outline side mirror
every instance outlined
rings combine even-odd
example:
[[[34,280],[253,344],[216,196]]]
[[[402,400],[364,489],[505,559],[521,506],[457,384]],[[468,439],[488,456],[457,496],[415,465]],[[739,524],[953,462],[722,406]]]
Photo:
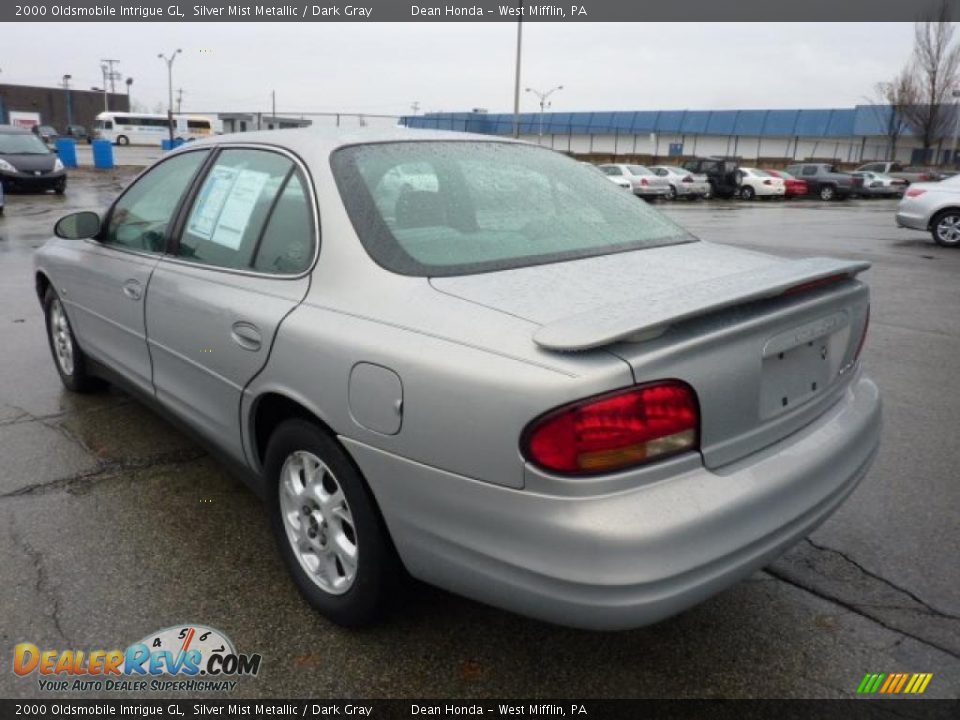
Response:
[[[99,233],[101,226],[101,220],[97,213],[89,211],[84,211],[65,216],[56,223],[54,230],[55,236],[65,239],[81,239],[92,238]]]

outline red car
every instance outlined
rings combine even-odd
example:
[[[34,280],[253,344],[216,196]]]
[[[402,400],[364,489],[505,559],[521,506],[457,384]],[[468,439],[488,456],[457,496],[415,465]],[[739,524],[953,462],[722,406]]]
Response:
[[[769,174],[784,180],[785,188],[785,197],[793,197],[804,196],[808,194],[809,190],[807,183],[803,180],[799,179],[784,171],[780,170],[766,170]]]

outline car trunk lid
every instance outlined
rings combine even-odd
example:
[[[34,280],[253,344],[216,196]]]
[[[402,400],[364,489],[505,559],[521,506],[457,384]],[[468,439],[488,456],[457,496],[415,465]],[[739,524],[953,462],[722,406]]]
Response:
[[[632,369],[636,383],[675,377],[694,386],[701,404],[701,449],[706,465],[717,468],[773,443],[809,423],[839,397],[852,374],[857,346],[865,328],[868,303],[867,288],[853,277],[869,267],[868,263],[826,259],[788,260],[707,243],[694,243],[530,268],[456,278],[434,278],[434,288],[538,323],[533,342],[547,351],[572,352],[602,349],[622,358]]]

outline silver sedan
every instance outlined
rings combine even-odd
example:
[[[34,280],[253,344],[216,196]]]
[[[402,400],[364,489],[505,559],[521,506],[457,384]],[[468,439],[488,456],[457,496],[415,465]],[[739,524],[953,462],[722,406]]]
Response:
[[[486,136],[401,129],[347,133],[309,129],[216,137],[175,150],[144,172],[103,212],[62,217],[51,240],[36,253],[34,278],[55,366],[68,391],[87,392],[115,382],[193,431],[264,499],[283,560],[307,602],[344,626],[370,622],[389,601],[405,571],[416,578],[509,610],[572,626],[613,629],[649,624],[696,604],[770,562],[827,518],[847,498],[871,466],[880,438],[880,396],[859,361],[868,321],[869,291],[858,275],[869,266],[861,261],[780,258],[700,241],[646,204],[636,202],[593,170],[548,149]],[[163,508],[144,508],[142,523],[162,522]]]
[[[654,166],[649,169],[661,178],[666,178],[670,186],[669,198],[674,199],[682,197],[692,200],[709,197],[712,191],[707,176],[702,174],[695,174],[681,167],[675,166]]]
[[[896,224],[901,227],[930,232],[934,241],[941,246],[953,248],[960,248],[960,175],[939,182],[919,183],[911,184],[904,193],[895,216]]]
[[[671,186],[666,177],[661,177],[645,166],[634,164],[602,164],[597,167],[605,174],[613,178],[626,179],[630,184],[635,195],[645,199],[669,199],[671,195]]]

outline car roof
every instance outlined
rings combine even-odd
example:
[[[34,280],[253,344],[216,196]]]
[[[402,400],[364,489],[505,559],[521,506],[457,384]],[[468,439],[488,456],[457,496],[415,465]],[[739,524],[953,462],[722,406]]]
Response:
[[[0,134],[32,134],[29,130],[19,127],[11,125],[0,125]]]
[[[181,147],[213,146],[228,143],[253,143],[283,147],[297,153],[329,152],[341,147],[360,144],[414,141],[459,141],[513,143],[522,142],[509,138],[460,132],[408,128],[398,127],[376,129],[372,128],[351,129],[318,127],[267,130],[221,135],[191,142]]]

